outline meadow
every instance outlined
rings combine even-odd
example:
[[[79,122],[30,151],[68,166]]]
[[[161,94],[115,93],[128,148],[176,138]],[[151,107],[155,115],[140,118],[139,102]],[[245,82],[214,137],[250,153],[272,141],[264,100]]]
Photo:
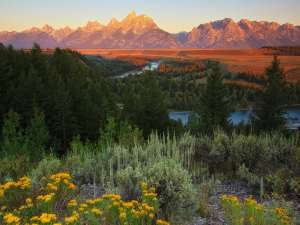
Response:
[[[262,75],[268,65],[272,62],[273,55],[278,53],[271,49],[238,49],[234,50],[226,49],[173,49],[142,49],[144,50],[136,49],[127,50],[113,49],[77,49],[81,54],[92,55],[99,55],[104,57],[121,59],[135,64],[142,65],[152,60],[171,59],[181,61],[191,61],[215,60],[225,64],[230,72],[252,74],[257,76]],[[287,55],[280,55],[279,59],[284,70],[287,78],[290,82],[296,82],[300,80],[300,56],[291,55],[285,54]]]

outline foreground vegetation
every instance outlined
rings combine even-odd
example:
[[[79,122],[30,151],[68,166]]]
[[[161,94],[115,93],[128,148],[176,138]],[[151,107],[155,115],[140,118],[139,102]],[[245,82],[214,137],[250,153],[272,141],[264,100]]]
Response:
[[[47,178],[45,176],[36,186],[32,186],[30,178],[24,176],[15,182],[8,182],[0,186],[0,201],[1,205],[0,216],[0,220],[1,224],[11,224],[15,225],[24,224],[45,224],[49,225],[68,224],[87,224],[91,225],[104,224],[128,224],[137,225],[141,224],[148,225],[152,224],[163,225],[169,225],[165,221],[155,218],[158,208],[157,195],[154,188],[149,189],[145,183],[141,183],[141,195],[139,201],[123,201],[120,195],[112,194],[106,194],[99,198],[91,199],[81,199],[76,193],[76,187],[72,182],[71,174],[65,173],[56,173]]]
[[[224,195],[221,199],[222,205],[225,211],[225,217],[228,223],[238,225],[238,224],[242,225],[246,224],[255,225],[259,224],[264,225],[289,225],[293,223],[287,212],[284,208],[278,208],[280,207],[275,208],[269,207],[259,203],[254,199],[250,197],[246,199],[242,202],[235,196],[228,196]]]
[[[285,129],[282,106],[298,99],[298,91],[291,92],[283,77],[279,62],[275,57],[271,66],[267,68],[265,78],[259,81],[262,89],[249,91],[226,86],[223,78],[229,76],[221,65],[215,62],[206,62],[205,70],[198,74],[189,74],[184,78],[179,74],[170,74],[163,77],[158,73],[150,73],[121,80],[107,78],[100,73],[96,66],[91,66],[78,53],[67,50],[56,49],[53,55],[44,55],[37,45],[28,53],[0,46],[0,113],[1,119],[0,156],[0,204],[2,221],[9,224],[35,223],[54,224],[66,223],[83,224],[167,224],[162,219],[174,224],[187,224],[196,216],[211,218],[214,210],[209,203],[210,197],[216,197],[224,212],[228,224],[257,224],[259,219],[264,224],[294,224],[298,219],[294,204],[300,197],[300,144],[299,133],[288,133]],[[237,182],[250,189],[259,203],[249,198],[243,201],[231,196],[216,196],[216,189],[220,183]],[[255,117],[248,126],[232,127],[227,118],[232,109],[243,104],[249,105],[252,98]],[[180,108],[191,107],[200,115],[192,120],[187,127],[168,118],[168,109],[177,104]],[[206,79],[204,83],[199,82],[198,77]]]
[[[156,135],[151,135],[148,141],[142,142],[138,141],[138,134],[129,134],[135,138],[130,141],[120,136],[116,142],[112,142],[109,136],[94,143],[89,142],[83,143],[76,137],[71,144],[69,152],[63,159],[49,155],[37,163],[33,163],[25,156],[8,156],[0,160],[2,182],[25,175],[30,175],[34,184],[40,185],[39,181],[60,171],[69,171],[79,189],[90,184],[89,196],[96,196],[100,193],[114,193],[122,195],[125,200],[131,200],[138,199],[140,183],[145,182],[156,188],[159,205],[159,216],[174,223],[182,224],[189,220],[199,212],[203,216],[205,211],[210,210],[203,194],[209,195],[213,194],[214,187],[220,182],[231,180],[238,180],[243,181],[245,185],[251,187],[255,190],[253,194],[260,200],[267,200],[275,193],[288,199],[297,199],[300,195],[299,188],[300,184],[299,169],[299,136],[287,138],[275,133],[257,136],[253,135],[233,134],[229,136],[221,131],[215,131],[213,137],[206,136],[196,137],[186,134],[180,138],[169,136],[162,138]],[[288,206],[287,211],[294,211],[293,205],[284,203],[280,207]],[[80,198],[82,192],[76,192]],[[292,219],[296,213],[292,213]]]

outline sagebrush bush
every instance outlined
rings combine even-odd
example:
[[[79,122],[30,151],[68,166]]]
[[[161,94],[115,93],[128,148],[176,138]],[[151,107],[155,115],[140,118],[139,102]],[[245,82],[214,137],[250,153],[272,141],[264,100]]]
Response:
[[[238,178],[242,179],[242,180],[247,182],[248,185],[257,186],[258,186],[260,181],[260,177],[254,173],[249,171],[249,169],[244,165],[246,164],[242,164],[238,169],[237,174]]]
[[[10,156],[1,157],[0,160],[0,182],[2,182],[6,180],[13,179],[24,176],[28,173],[29,173],[33,166],[28,156],[26,155],[18,155],[14,156],[12,155],[8,155]]]
[[[251,171],[253,171],[258,168],[259,164],[264,160],[264,157],[266,149],[262,142],[261,143],[260,139],[253,135],[247,135],[249,136],[233,134],[231,141],[232,139],[232,141],[230,149],[230,160],[232,165],[235,169],[239,168],[239,166],[243,164]]]
[[[63,166],[62,161],[54,156],[53,155],[49,155],[49,156],[41,160],[38,164],[35,169],[32,170],[31,174],[32,180],[34,184],[38,184],[40,180],[44,177],[47,177],[62,170]]]
[[[148,183],[156,187],[162,212],[165,218],[171,218],[181,211],[183,209],[193,208],[195,199],[195,191],[192,182],[191,177],[187,171],[181,165],[177,163],[173,160],[167,159],[163,159],[145,168],[145,176]]]
[[[210,163],[216,172],[230,169],[227,160],[228,159],[231,146],[230,138],[224,131],[220,130],[216,130],[213,135],[213,141],[211,146],[211,150],[209,154],[210,158]]]
[[[97,162],[94,154],[88,149],[86,150],[88,151],[72,151],[66,156],[65,161],[65,167],[72,175],[78,184],[86,184],[93,183],[96,176],[99,177],[95,174],[99,171],[97,166],[102,163],[101,162]]]
[[[135,169],[130,166],[126,168],[117,172],[116,177],[116,186],[117,186],[119,190],[121,195],[126,199],[136,199],[139,193],[139,184],[144,180],[143,176],[143,172],[140,167],[135,168]]]

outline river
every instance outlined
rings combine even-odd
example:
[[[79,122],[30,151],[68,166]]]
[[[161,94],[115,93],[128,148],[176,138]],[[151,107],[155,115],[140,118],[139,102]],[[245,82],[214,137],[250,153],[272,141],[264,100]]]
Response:
[[[146,71],[154,71],[158,70],[159,66],[161,62],[162,61],[151,61],[142,68],[137,69],[135,70],[129,71],[117,76],[115,76],[113,77],[117,79],[124,78],[125,78],[131,75],[139,75],[145,72]]]
[[[295,130],[300,129],[300,106],[296,106],[294,107],[289,107],[286,109],[284,117],[286,118],[287,124],[287,128],[291,130]],[[246,125],[250,123],[252,114],[252,111],[248,110],[240,110],[242,111],[237,111],[230,114],[228,120],[232,125],[236,126],[240,124],[246,124]],[[173,112],[169,112],[169,118],[173,120],[180,121],[181,121],[183,125],[187,125],[188,122],[190,117],[193,112],[189,111],[171,111]]]
[[[287,124],[287,128],[292,130],[296,130],[300,129],[300,106],[296,106],[294,107],[287,107],[286,112],[284,116],[286,118]],[[239,110],[241,111],[232,112],[229,117],[228,120],[232,125],[236,126],[242,124],[249,124],[251,121],[252,111],[250,110]],[[157,71],[161,63],[161,61],[151,61],[142,68],[130,71],[114,77],[115,78],[125,78],[131,75],[139,75],[145,72],[146,71]],[[183,125],[187,125],[190,117],[193,112],[189,111],[171,111],[173,112],[169,112],[169,118],[173,120],[180,121],[181,121]]]

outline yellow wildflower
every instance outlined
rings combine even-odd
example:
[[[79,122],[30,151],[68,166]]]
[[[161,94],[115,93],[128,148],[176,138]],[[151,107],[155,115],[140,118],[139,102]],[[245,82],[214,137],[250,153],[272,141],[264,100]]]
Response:
[[[68,207],[76,207],[78,205],[76,200],[74,198],[72,201],[71,199],[68,203]]]
[[[20,220],[20,218],[16,216],[11,213],[7,213],[9,214],[5,214],[3,218],[4,218],[5,223],[10,224],[15,224],[15,223],[19,224]]]
[[[38,196],[37,199],[38,201],[42,201],[47,202],[51,201],[55,195],[55,193],[49,193],[51,194],[42,195]]]
[[[156,221],[157,225],[169,225],[169,223],[165,221],[159,219]]]
[[[91,211],[93,213],[98,216],[100,216],[102,214],[101,210],[96,208],[92,208]]]

